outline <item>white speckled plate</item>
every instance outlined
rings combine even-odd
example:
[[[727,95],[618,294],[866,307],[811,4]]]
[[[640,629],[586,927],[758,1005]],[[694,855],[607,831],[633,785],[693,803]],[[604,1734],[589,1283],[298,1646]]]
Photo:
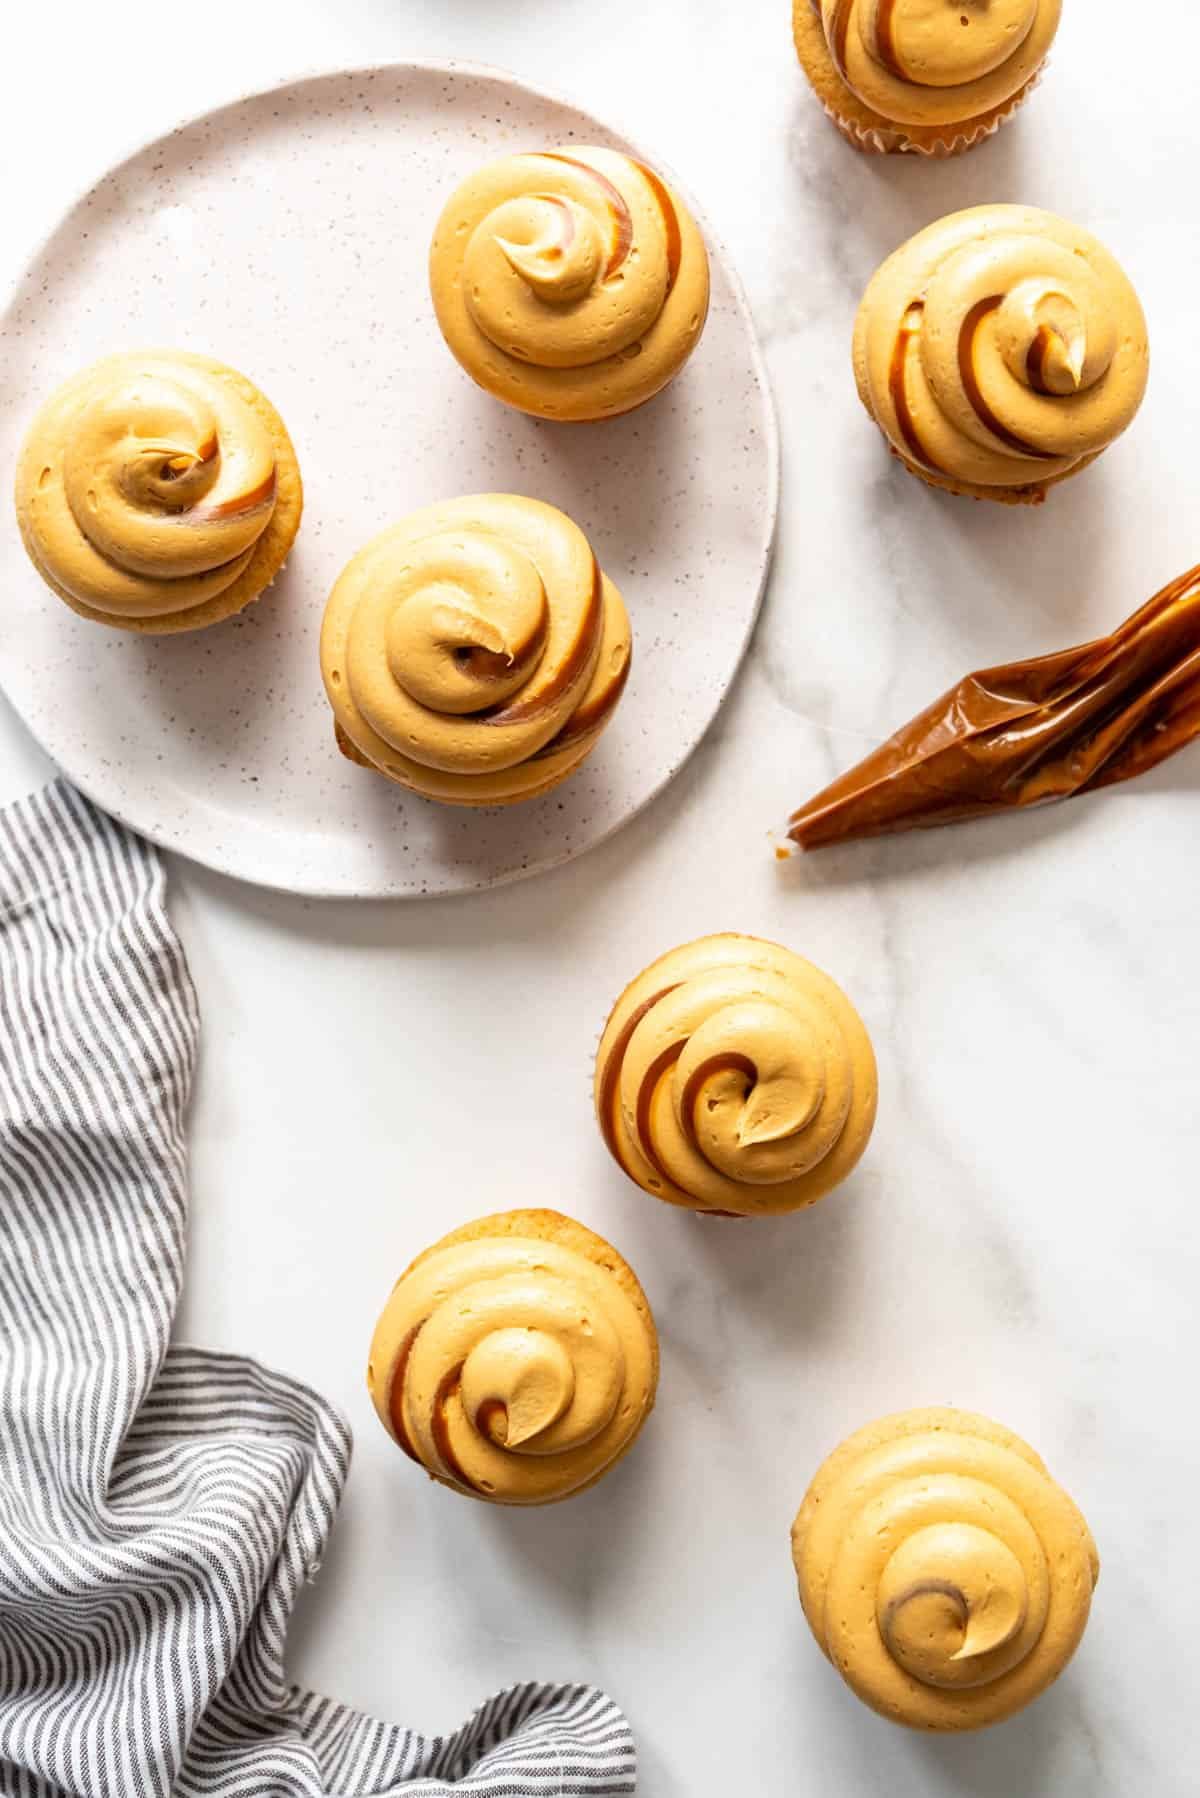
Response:
[[[0,683],[35,735],[85,793],[154,841],[243,879],[305,893],[356,896],[446,894],[491,886],[557,864],[600,841],[659,792],[700,740],[734,677],[758,611],[775,526],[778,455],[771,400],[748,309],[735,273],[701,216],[713,257],[713,309],[698,352],[665,395],[621,421],[562,427],[523,418],[478,392],[443,347],[427,296],[426,249],[444,197],[475,164],[501,153],[571,141],[608,144],[656,160],[581,111],[495,72],[465,66],[402,65],[318,76],[236,102],[154,142],[105,176],[62,222],[32,265],[0,322],[0,461],[7,490],[24,426],[44,396],[79,366],[112,349],[169,344],[209,353],[246,371],[280,408],[296,444],[306,485],[306,517],[285,574],[243,617],[204,632],[155,640],[87,624],[49,594],[25,560],[7,496],[0,519]],[[583,769],[550,797],[503,811],[439,808],[351,765],[337,753],[318,673],[317,634],[325,598],[344,561],[386,523],[437,498],[480,490],[522,491],[558,504],[579,522],[629,602],[635,634],[634,675],[611,727]]]

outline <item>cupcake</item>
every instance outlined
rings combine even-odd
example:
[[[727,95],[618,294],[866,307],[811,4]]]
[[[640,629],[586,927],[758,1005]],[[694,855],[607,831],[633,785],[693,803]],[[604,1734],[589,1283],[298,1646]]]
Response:
[[[786,948],[752,937],[724,933],[700,939],[659,958],[626,989],[611,1013],[597,1053],[593,1091],[597,1118],[608,1149],[625,1173],[650,1195],[674,1205],[715,1215],[760,1216],[794,1211],[812,1205],[848,1176],[862,1155],[873,1129],[877,1097],[876,1063],[866,1029],[850,1001],[828,976]]]
[[[484,495],[457,499],[418,511],[373,539],[343,570],[327,603],[320,639],[321,669],[340,747],[349,758],[430,799],[465,806],[504,805],[546,794],[577,769],[599,740],[623,693],[631,661],[630,623],[619,592],[602,572],[583,532],[561,512],[543,502],[511,495]]]
[[[926,1409],[885,1418],[850,1437],[827,1459],[813,1480],[792,1530],[793,1554],[804,1612],[820,1648],[859,1698],[888,1719],[914,1728],[942,1732],[978,1729],[1009,1717],[1040,1695],[1061,1674],[1083,1635],[1100,1566],[1093,1539],[1080,1512],[1027,1443],[988,1419],[952,1409]]]
[[[1062,0],[793,0],[793,34],[802,65],[828,116],[854,148],[871,153],[913,152],[944,159],[975,147],[1012,116],[1035,85],[1058,28]]]
[[[1085,468],[1127,428],[1141,404],[1149,372],[1145,316],[1130,281],[1114,258],[1091,234],[1042,210],[993,204],[948,216],[913,237],[881,266],[866,289],[855,323],[852,361],[862,402],[906,467],[929,484],[960,494],[1009,503],[1041,503],[1049,487]]]
[[[655,1402],[659,1360],[657,1335],[648,1302],[633,1272],[606,1240],[553,1210],[522,1210],[488,1217],[453,1232],[419,1257],[398,1281],[377,1324],[370,1350],[367,1385],[381,1422],[399,1446],[435,1480],[464,1495],[499,1504],[529,1506],[561,1501],[595,1484],[630,1450]]]
[[[709,305],[709,271],[704,241],[685,204],[663,179],[627,155],[605,149],[573,145],[566,150],[510,156],[480,168],[453,193],[435,229],[430,258],[430,281],[437,318],[447,344],[467,373],[491,395],[524,412],[547,419],[592,421],[625,413],[653,397],[675,377],[699,340]]]
[[[19,458],[16,483],[17,517],[27,552],[46,585],[81,617],[142,634],[198,630],[240,612],[261,595],[282,567],[301,523],[302,487],[296,456],[282,420],[265,396],[244,376],[216,360],[182,351],[150,351],[108,356],[69,381],[48,400],[31,427]]]

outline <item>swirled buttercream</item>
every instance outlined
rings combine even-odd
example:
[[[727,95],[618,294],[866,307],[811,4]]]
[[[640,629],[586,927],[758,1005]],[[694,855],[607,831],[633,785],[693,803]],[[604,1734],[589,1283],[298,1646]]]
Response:
[[[1099,1568],[1095,1546],[1081,1514],[1026,1442],[984,1418],[951,1409],[929,1409],[888,1417],[851,1436],[828,1458],[813,1480],[792,1530],[793,1553],[804,1611],[819,1646],[858,1696],[883,1715],[911,1727],[935,1731],[968,1730],[999,1722],[1034,1699],[1061,1674],[1083,1635]]]
[[[997,204],[948,216],[915,236],[883,263],[866,290],[857,318],[853,350],[855,376],[864,405],[909,468],[932,483],[977,496],[1037,502],[1049,486],[1084,467],[1126,429],[1140,406],[1149,372],[1146,323],[1134,289],[1116,260],[1091,234],[1042,210]]]
[[[130,630],[163,632],[201,628],[236,613],[258,596],[279,570],[297,532],[302,504],[300,477],[289,438],[275,409],[243,375],[207,358],[173,350],[108,356],[66,383],[46,404],[32,426],[20,456],[16,487],[17,510],[26,548],[46,583],[74,609],[88,618]]]
[[[573,145],[560,151],[515,155],[482,167],[453,193],[436,227],[430,255],[430,281],[437,317],[448,346],[471,377],[494,396],[523,411],[550,419],[589,420],[620,414],[646,402],[674,377],[698,342],[710,303],[708,261],[701,233],[679,196],[654,172],[620,152]]]
[[[703,938],[659,958],[625,990],[609,1018],[597,1054],[594,1089],[596,1112],[606,1143],[623,1171],[654,1197],[698,1211],[750,1216],[794,1211],[818,1201],[851,1172],[865,1148],[874,1124],[877,1094],[876,1063],[864,1025],[848,998],[826,974],[785,948],[751,937],[729,934]]]
[[[632,1272],[605,1240],[557,1213],[534,1210],[489,1217],[452,1234],[419,1258],[397,1283],[377,1324],[371,1347],[367,1381],[379,1419],[404,1451],[437,1480],[465,1494],[498,1503],[528,1506],[562,1500],[598,1480],[630,1448],[654,1403],[658,1368],[657,1338],[649,1306]]]
[[[360,550],[340,576],[327,604],[320,644],[322,674],[343,747],[375,770],[435,800],[468,805],[505,804],[543,794],[575,770],[597,743],[624,690],[632,655],[629,621],[619,592],[603,573],[583,533],[565,515],[545,503],[510,495],[483,495],[450,501],[411,515]]]
[[[1059,27],[1062,0],[794,0],[793,19],[796,48],[821,100],[839,128],[858,148],[884,152],[912,150],[943,157],[975,146],[1010,115],[1038,78]]]

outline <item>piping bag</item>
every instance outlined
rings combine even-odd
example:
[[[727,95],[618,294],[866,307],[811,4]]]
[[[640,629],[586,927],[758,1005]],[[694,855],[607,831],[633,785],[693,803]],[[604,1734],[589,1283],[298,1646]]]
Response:
[[[1112,634],[1074,648],[969,674],[875,751],[792,814],[780,856],[833,844],[943,824],[1064,799],[1136,777],[1172,755],[1200,734],[1200,566],[1168,585]]]

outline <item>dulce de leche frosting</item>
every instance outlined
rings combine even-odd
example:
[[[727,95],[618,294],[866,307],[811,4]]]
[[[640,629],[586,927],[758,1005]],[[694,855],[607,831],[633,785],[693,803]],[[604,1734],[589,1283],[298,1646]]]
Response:
[[[876,1114],[877,1074],[869,1037],[854,1007],[831,978],[790,950],[756,938],[726,933],[701,939],[659,958],[626,989],[611,1014],[597,1053],[594,1094],[598,1120],[611,1153],[630,1178],[652,1195],[673,1204],[708,1213],[745,1216],[790,1212],[817,1202],[852,1171],[867,1145]]]
[[[1060,23],[1061,0],[806,0],[818,18],[835,71],[854,96],[883,120],[913,127],[966,125],[1005,106],[1039,73]]]
[[[529,1210],[487,1218],[444,1239],[414,1263],[397,1284],[377,1324],[371,1347],[367,1381],[379,1419],[404,1451],[436,1479],[464,1494],[505,1505],[536,1505],[566,1498],[599,1479],[631,1446],[654,1403],[658,1366],[657,1337],[647,1301],[630,1269],[602,1238],[554,1212]]]
[[[1146,321],[1132,284],[1111,254],[1088,232],[1038,208],[993,204],[948,216],[912,238],[883,264],[867,288],[857,318],[852,352],[861,400],[904,462],[933,483],[988,497],[1041,499],[1046,487],[1093,459],[1127,428],[1141,404],[1149,372]]]
[[[326,690],[346,752],[402,785],[439,801],[471,805],[506,804],[545,793],[576,768],[596,744],[623,693],[631,658],[630,626],[621,595],[601,570],[583,532],[564,514],[542,502],[511,495],[482,495],[449,501],[417,512],[375,538],[349,562],[330,595],[321,632],[320,659]]]
[[[453,193],[436,227],[430,258],[431,289],[438,320],[448,346],[473,379],[496,397],[526,412],[550,419],[591,420],[623,413],[648,400],[674,377],[699,340],[709,306],[709,269],[703,238],[681,198],[655,173],[621,152],[575,145],[556,151],[508,157],[480,168]]]
[[[203,357],[170,350],[111,355],[72,379],[51,398],[33,424],[22,451],[17,476],[17,510],[26,546],[43,579],[75,609],[97,620],[133,630],[194,629],[242,608],[277,572],[299,520],[300,490],[293,454],[279,417],[256,388],[235,371]],[[285,464],[287,512],[271,530],[279,498],[280,463]]]
[[[818,1645],[857,1695],[880,1714],[910,1727],[934,1731],[968,1730],[999,1722],[1037,1697],[1063,1671],[1084,1633],[1100,1562],[1083,1516],[1031,1448],[1015,1435],[982,1417],[951,1409],[927,1409],[888,1417],[854,1434],[828,1458],[813,1480],[793,1528],[792,1542],[802,1604]]]

